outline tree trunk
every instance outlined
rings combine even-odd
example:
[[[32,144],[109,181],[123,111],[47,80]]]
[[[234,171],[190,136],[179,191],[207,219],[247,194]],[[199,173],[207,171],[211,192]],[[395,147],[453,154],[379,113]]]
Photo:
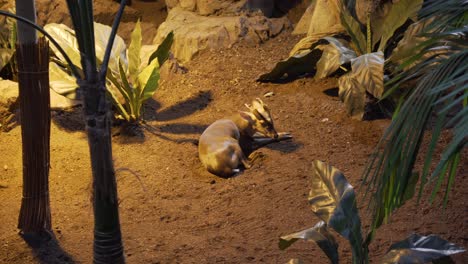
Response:
[[[25,23],[18,22],[18,29],[17,57],[20,105],[21,115],[23,170],[23,194],[18,224],[18,228],[23,232],[35,232],[39,233],[51,229],[51,219],[48,184],[50,156],[50,103],[48,65],[49,59],[48,42],[43,38],[38,43],[36,30]],[[33,22],[37,21],[34,0],[16,0],[16,14]]]
[[[89,82],[91,83],[80,84],[84,92],[85,102],[84,111],[86,124],[93,176],[93,204],[95,221],[94,230],[94,263],[125,263],[118,210],[118,200],[116,180],[112,156],[111,133],[111,116],[109,103],[106,97],[104,81]]]

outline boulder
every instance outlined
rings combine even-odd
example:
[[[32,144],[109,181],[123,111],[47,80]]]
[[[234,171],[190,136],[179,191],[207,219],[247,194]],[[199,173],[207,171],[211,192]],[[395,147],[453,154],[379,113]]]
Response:
[[[176,59],[185,62],[191,60],[194,55],[205,49],[219,49],[229,47],[240,41],[244,41],[251,44],[257,44],[277,35],[285,29],[290,27],[290,21],[286,18],[269,19],[263,16],[225,16],[221,17],[215,16],[210,17],[197,15],[196,13],[186,11],[179,7],[171,9],[165,22],[161,24],[152,44],[159,45],[168,33],[174,31],[174,42],[171,49]]]

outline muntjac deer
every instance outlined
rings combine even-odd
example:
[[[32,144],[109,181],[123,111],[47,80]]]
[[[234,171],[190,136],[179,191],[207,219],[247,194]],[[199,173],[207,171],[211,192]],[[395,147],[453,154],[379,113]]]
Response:
[[[241,111],[236,115],[229,119],[225,119],[217,120],[207,128],[202,134],[200,138],[198,147],[199,151],[199,158],[206,169],[217,176],[228,177],[240,171],[239,167],[242,166],[247,169],[251,167],[251,162],[258,156],[254,153],[247,158],[247,156],[255,150],[271,143],[293,138],[289,133],[277,133],[274,127],[273,121],[268,107],[258,98],[250,105],[246,104],[244,105],[251,111],[247,112]]]

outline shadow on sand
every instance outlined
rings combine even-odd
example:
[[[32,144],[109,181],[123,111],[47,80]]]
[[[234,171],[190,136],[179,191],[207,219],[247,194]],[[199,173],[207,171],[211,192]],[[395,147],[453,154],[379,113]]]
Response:
[[[42,264],[61,263],[72,264],[77,263],[73,258],[73,257],[66,252],[64,250],[60,245],[53,232],[45,232],[40,234],[34,233],[20,233],[20,235],[32,250],[33,253],[37,261]]]

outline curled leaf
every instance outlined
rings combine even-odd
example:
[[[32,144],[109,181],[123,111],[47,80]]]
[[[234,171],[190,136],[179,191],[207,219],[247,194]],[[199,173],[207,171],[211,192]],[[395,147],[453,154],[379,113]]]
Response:
[[[396,243],[392,245],[382,261],[381,264],[402,263],[428,263],[438,259],[466,251],[464,249],[437,236],[433,235],[426,236],[422,236],[415,234],[413,234],[404,240]]]
[[[321,221],[312,228],[304,230],[299,232],[284,236],[280,237],[279,247],[283,250],[289,247],[295,242],[300,239],[308,241],[312,241],[316,243],[324,252],[328,256],[332,263],[338,263],[338,253],[337,251],[338,245],[332,235],[328,230],[324,221]]]
[[[315,160],[312,167],[312,188],[309,194],[308,200],[313,212],[330,227],[340,234],[349,241],[351,245],[354,259],[364,259],[364,254],[362,246],[363,242],[361,230],[361,224],[359,214],[357,208],[354,189],[348,182],[341,171],[321,161]]]
[[[352,59],[356,58],[356,53],[341,42],[337,39],[332,37],[325,37],[324,39],[330,43],[327,45],[321,45],[323,52],[322,56],[317,63],[317,71],[314,78],[320,79],[329,76],[339,69],[340,66],[344,64],[349,63]]]
[[[76,79],[55,63],[50,61],[49,66],[49,78],[50,88],[56,92],[56,93],[66,97],[73,100],[81,100],[76,92],[78,85]]]

